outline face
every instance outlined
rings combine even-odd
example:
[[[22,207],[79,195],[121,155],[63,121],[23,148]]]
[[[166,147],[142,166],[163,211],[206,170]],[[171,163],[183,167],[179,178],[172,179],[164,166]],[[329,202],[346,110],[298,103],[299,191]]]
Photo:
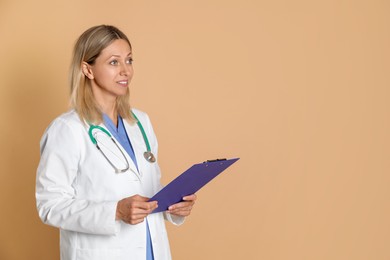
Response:
[[[83,63],[83,72],[91,81],[92,91],[97,101],[102,105],[107,102],[115,101],[118,96],[125,95],[128,90],[129,85],[133,75],[132,58],[131,50],[129,45],[124,39],[117,39],[104,49],[96,59],[94,64]]]

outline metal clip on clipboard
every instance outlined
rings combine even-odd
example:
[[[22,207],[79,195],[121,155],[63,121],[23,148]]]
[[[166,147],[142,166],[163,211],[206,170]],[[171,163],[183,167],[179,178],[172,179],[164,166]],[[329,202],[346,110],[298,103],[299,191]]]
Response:
[[[222,161],[226,161],[228,159],[225,158],[221,158],[223,159],[218,159],[208,160],[203,163],[209,163]]]

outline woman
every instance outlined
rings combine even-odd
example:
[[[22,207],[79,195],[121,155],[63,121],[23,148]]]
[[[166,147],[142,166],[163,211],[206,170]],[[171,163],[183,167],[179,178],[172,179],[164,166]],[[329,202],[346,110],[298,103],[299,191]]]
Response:
[[[71,260],[160,259],[171,259],[164,219],[179,226],[189,214],[196,199],[195,195],[184,197],[182,202],[173,205],[163,213],[150,213],[158,207],[157,202],[148,199],[161,189],[159,167],[157,163],[157,141],[148,117],[145,113],[129,107],[129,85],[133,75],[131,44],[125,34],[113,26],[100,25],[89,29],[83,33],[75,44],[70,74],[72,110],[60,116],[53,121],[45,132],[41,140],[41,157],[37,172],[36,197],[39,215],[43,222],[60,229],[61,260]],[[111,142],[110,134],[117,143]],[[143,158],[145,150],[149,151]]]

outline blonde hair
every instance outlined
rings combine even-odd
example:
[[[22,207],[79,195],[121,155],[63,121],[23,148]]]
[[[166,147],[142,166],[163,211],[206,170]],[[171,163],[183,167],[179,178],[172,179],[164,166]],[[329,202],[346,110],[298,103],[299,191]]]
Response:
[[[108,25],[98,25],[90,28],[83,33],[78,39],[74,47],[73,54],[73,58],[71,64],[69,77],[71,90],[71,105],[76,111],[82,121],[86,121],[89,123],[98,124],[103,121],[101,110],[94,97],[90,83],[86,78],[82,70],[82,63],[85,62],[92,65],[103,50],[115,40],[122,39],[128,43],[131,50],[131,44],[127,36],[116,27]],[[130,122],[134,121],[130,108],[130,103],[129,98],[130,94],[128,89],[126,94],[117,98],[116,107],[118,115]]]

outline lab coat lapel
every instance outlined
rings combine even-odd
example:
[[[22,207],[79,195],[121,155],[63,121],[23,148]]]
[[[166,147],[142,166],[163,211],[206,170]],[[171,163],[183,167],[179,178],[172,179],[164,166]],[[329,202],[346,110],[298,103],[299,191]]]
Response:
[[[135,156],[137,161],[138,169],[141,176],[142,176],[142,163],[144,159],[143,154],[145,150],[146,152],[146,148],[142,134],[136,123],[129,124],[125,119],[124,121],[124,125],[128,136],[134,151]]]

